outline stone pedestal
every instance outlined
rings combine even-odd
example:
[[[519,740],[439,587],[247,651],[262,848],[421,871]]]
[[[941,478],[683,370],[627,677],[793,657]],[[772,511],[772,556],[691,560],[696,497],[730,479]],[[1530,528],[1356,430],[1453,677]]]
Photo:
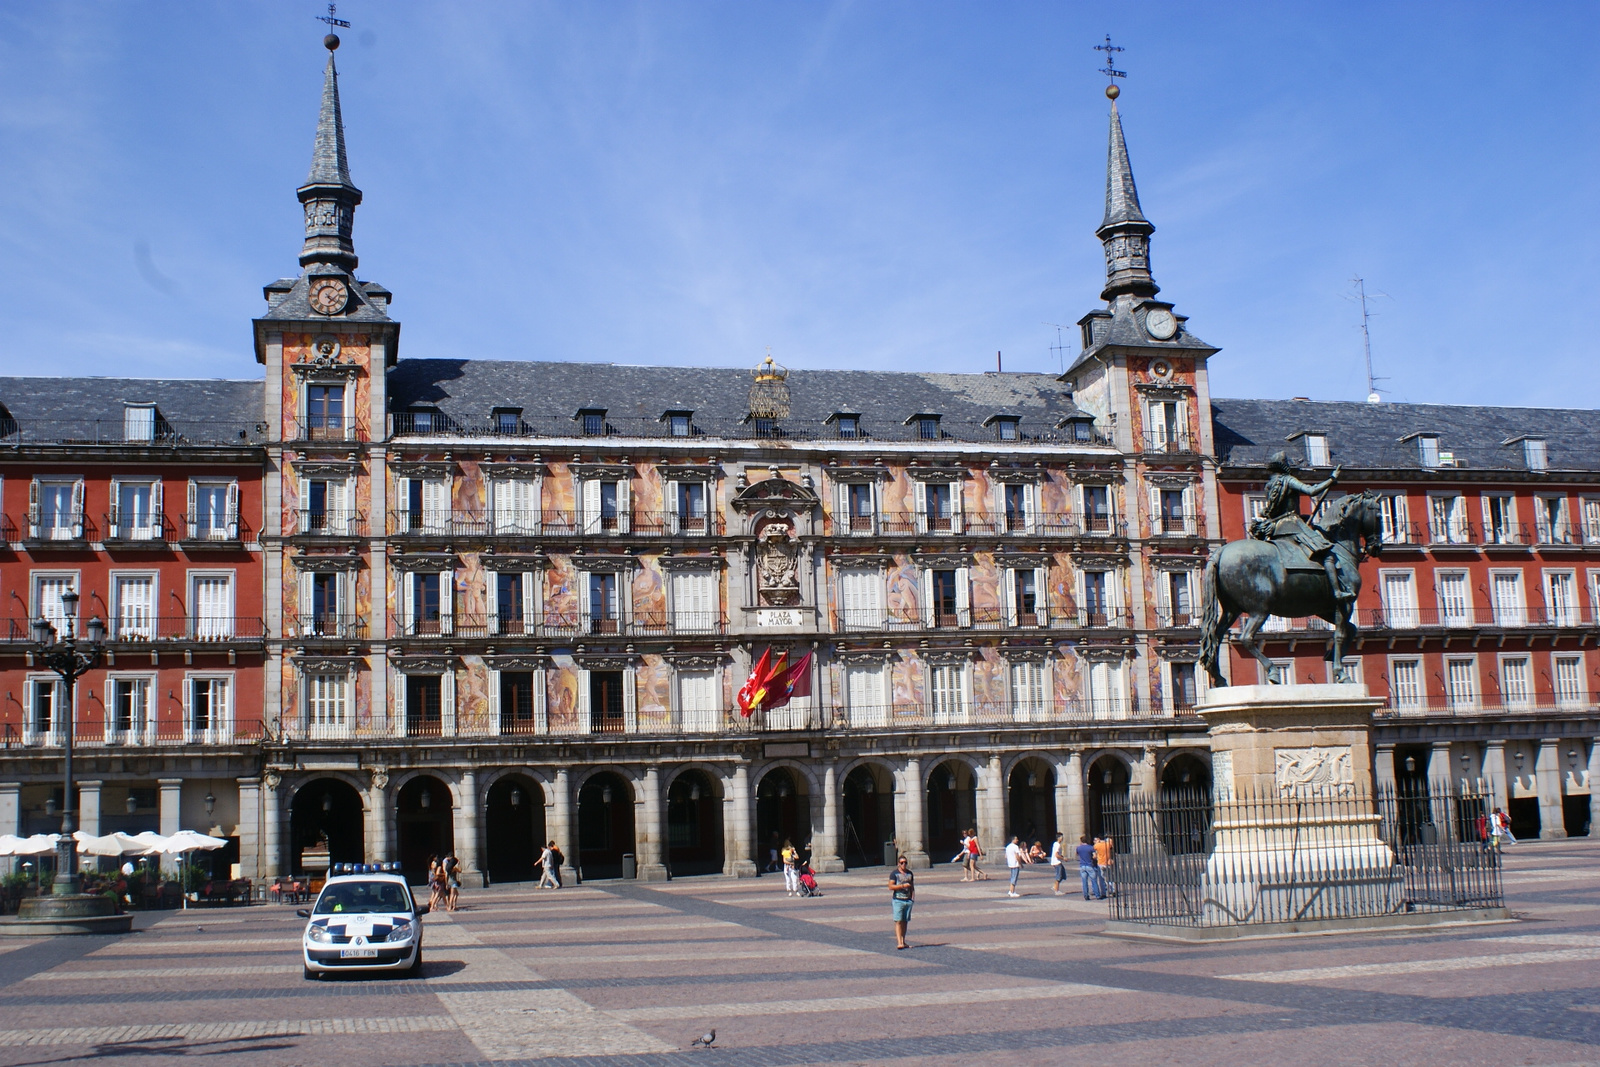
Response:
[[[37,936],[72,934],[109,934],[130,932],[134,916],[127,914],[115,914],[114,900],[106,896],[86,894],[65,894],[24,899],[20,904],[16,918],[0,921],[0,935]]]
[[[1230,687],[1213,690],[1197,711],[1210,726],[1215,796],[1215,847],[1207,862],[1203,889],[1207,922],[1293,923],[1327,921],[1395,911],[1402,906],[1402,879],[1392,852],[1379,836],[1380,817],[1375,807],[1371,719],[1382,701],[1370,697],[1364,685],[1335,684]]]

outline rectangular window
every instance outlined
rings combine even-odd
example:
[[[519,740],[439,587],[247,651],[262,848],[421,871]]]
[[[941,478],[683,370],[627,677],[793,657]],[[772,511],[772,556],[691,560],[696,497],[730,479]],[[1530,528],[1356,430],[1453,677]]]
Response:
[[[1192,574],[1188,571],[1170,571],[1164,577],[1167,595],[1168,625],[1181,627],[1195,625]]]
[[[1307,464],[1312,467],[1325,467],[1330,466],[1330,458],[1327,437],[1321,434],[1307,434],[1304,438]]]
[[[1191,711],[1198,701],[1198,690],[1196,664],[1192,662],[1171,662],[1169,666],[1173,711],[1180,713]]]
[[[859,418],[854,415],[841,415],[836,419],[837,436],[842,439],[854,439],[860,436],[859,429]]]
[[[1019,722],[1042,722],[1048,719],[1044,664],[1037,662],[1018,662],[1011,666],[1011,693],[1013,720]]]
[[[677,532],[688,534],[702,534],[708,532],[707,487],[703,481],[678,482],[676,496]]]
[[[687,437],[691,435],[691,415],[681,413],[669,415],[669,430],[672,437]]]
[[[155,440],[157,413],[155,406],[151,404],[124,404],[124,441],[131,443],[149,443]]]
[[[493,413],[496,433],[503,435],[518,435],[521,430],[521,410],[497,410]]]
[[[404,483],[405,495],[405,530],[415,532],[442,533],[448,531],[450,519],[450,480],[438,478],[407,478]]]
[[[349,724],[346,693],[349,677],[345,674],[314,674],[307,679],[308,725],[312,737],[336,737],[347,733]]]
[[[1570,544],[1572,540],[1567,508],[1567,500],[1565,496],[1539,496],[1535,500],[1537,534],[1540,544]]]
[[[686,732],[709,733],[717,732],[721,726],[721,699],[716,670],[687,670],[678,672],[678,692],[681,726]]]
[[[939,422],[938,417],[922,417],[917,420],[919,438],[923,440],[936,440],[940,439]]]
[[[1466,544],[1470,539],[1470,535],[1464,497],[1459,494],[1441,494],[1429,496],[1431,537],[1434,543]]]
[[[494,574],[496,605],[496,632],[500,634],[517,635],[532,633],[524,614],[525,592],[525,575],[521,572],[502,572]]]
[[[114,576],[113,583],[114,638],[118,640],[152,640],[156,635],[154,612],[154,596],[155,580],[152,575]]]
[[[1546,571],[1545,576],[1545,595],[1547,610],[1547,623],[1555,626],[1570,627],[1579,625],[1581,616],[1575,573],[1571,571]]]
[[[1148,411],[1150,422],[1149,447],[1156,450],[1179,451],[1186,449],[1186,439],[1179,401],[1151,401]]]
[[[43,540],[73,540],[83,536],[82,483],[76,481],[42,482],[35,483],[37,495],[37,530],[33,536]]]
[[[1128,709],[1126,702],[1125,669],[1122,663],[1100,661],[1089,664],[1086,674],[1088,697],[1091,716],[1096,719],[1122,719],[1127,717]]]
[[[840,571],[840,626],[846,630],[870,630],[882,628],[884,621],[883,592],[883,577],[878,569],[853,568]]]
[[[1466,572],[1436,572],[1442,625],[1449,627],[1465,627],[1471,625],[1468,577]]]
[[[312,384],[307,387],[307,414],[306,427],[309,438],[336,440],[345,437],[344,405],[345,387],[343,383],[335,384]]]
[[[1553,657],[1554,681],[1554,695],[1557,705],[1567,707],[1583,705],[1587,703],[1587,695],[1584,680],[1582,654],[1566,655],[1558,654]]]
[[[75,590],[77,577],[62,575],[44,575],[35,578],[34,617],[41,617],[48,621],[59,635],[66,635],[66,615],[63,598],[67,592]]]
[[[1391,659],[1390,668],[1390,702],[1392,707],[1398,710],[1413,710],[1422,708],[1424,694],[1421,661],[1415,658]]]
[[[231,710],[231,692],[230,679],[219,677],[191,677],[189,681],[188,721],[188,737],[195,741],[221,741],[227,739],[230,732]]]
[[[1447,704],[1451,710],[1475,710],[1479,705],[1479,696],[1476,661],[1471,658],[1461,658],[1447,657],[1445,661],[1445,675]]]
[[[1386,623],[1391,628],[1414,628],[1419,624],[1413,573],[1408,572],[1383,572],[1382,597]]]
[[[1494,572],[1491,577],[1491,587],[1495,625],[1513,627],[1526,625],[1526,615],[1521,572]]]
[[[1582,499],[1582,511],[1583,533],[1585,543],[1591,545],[1600,544],[1600,498],[1590,497]]]
[[[618,575],[612,572],[590,574],[589,579],[589,631],[593,633],[615,634],[619,632],[620,614],[618,596]]]
[[[1522,709],[1530,707],[1533,702],[1531,680],[1530,659],[1526,656],[1507,656],[1500,660],[1502,698],[1507,708]],[[1459,661],[1467,664],[1471,661]]]
[[[625,704],[624,697],[625,671],[590,671],[589,675],[590,695],[591,733],[624,733],[626,729]]]
[[[1417,437],[1417,442],[1420,464],[1426,468],[1437,468],[1440,464],[1440,455],[1437,436],[1424,436]]]
[[[1005,525],[1006,533],[1031,532],[1034,525],[1034,509],[1032,499],[1036,489],[1033,485],[1009,483],[1003,486]]]
[[[410,576],[412,595],[410,618],[412,634],[441,634],[444,630],[442,624],[444,616],[441,589],[445,576],[436,572],[413,572]]]
[[[996,421],[997,437],[999,441],[1017,441],[1019,436],[1018,423],[1016,419],[1000,419]]]
[[[492,505],[493,533],[533,533],[538,531],[540,524],[538,497],[538,484],[533,478],[506,478],[495,480],[492,484]]]
[[[198,575],[193,578],[191,596],[191,631],[197,640],[223,640],[233,636],[233,600],[231,575]]]
[[[585,532],[617,532],[625,528],[621,518],[623,514],[623,491],[618,480],[584,481]]]
[[[113,539],[128,540],[150,540],[159,538],[159,483],[148,481],[133,482],[119,481],[115,483],[114,508],[108,533]]]
[[[604,412],[586,412],[581,415],[582,432],[586,435],[601,435],[605,432],[604,419]]]
[[[1085,532],[1104,534],[1111,532],[1112,520],[1111,495],[1110,486],[1096,485],[1083,487]]]
[[[408,737],[434,737],[442,735],[443,713],[443,679],[437,675],[407,675],[405,679],[406,731]]]
[[[537,731],[534,697],[535,685],[535,673],[528,671],[501,671],[500,676],[500,733],[505,734],[531,734]]]
[[[343,636],[342,623],[341,576],[336,571],[310,574],[311,605],[308,634],[319,636]]]
[[[951,627],[962,625],[959,616],[957,586],[957,572],[953,570],[933,570],[931,576],[933,611],[933,624],[938,627]]]
[[[190,481],[189,488],[192,504],[187,520],[189,538],[200,540],[230,540],[238,538],[238,483],[202,482]]]
[[[848,529],[853,533],[866,533],[872,531],[874,510],[873,487],[872,483],[851,483],[846,486]]]
[[[1512,495],[1498,494],[1491,494],[1484,497],[1485,526],[1484,537],[1486,544],[1502,544],[1507,545],[1520,543],[1519,531],[1515,522],[1515,499]]]
[[[146,733],[152,725],[153,716],[151,707],[152,687],[150,678],[114,678],[110,684],[111,706],[106,740],[129,744],[141,744],[153,739]]]
[[[679,633],[712,633],[717,631],[719,622],[717,576],[713,573],[697,571],[675,571],[670,578],[670,591],[672,596],[673,628]]]
[[[347,482],[342,479],[332,480],[318,479],[305,482],[302,533],[341,535],[350,532],[350,514],[346,509],[346,496]]]
[[[953,523],[951,487],[950,483],[938,483],[931,482],[921,485],[924,507],[925,530],[932,532],[951,532]]]
[[[1525,464],[1529,470],[1540,471],[1548,469],[1548,455],[1546,441],[1542,439],[1531,438],[1523,440]]]
[[[884,727],[889,724],[889,709],[884,695],[885,689],[884,680],[885,666],[881,663],[853,663],[846,666],[846,682],[849,717],[851,726],[859,728],[873,728]]]
[[[1384,492],[1379,497],[1383,542],[1390,544],[1403,544],[1410,542],[1410,529],[1407,508],[1407,501],[1404,493]]]
[[[931,689],[933,718],[936,724],[954,724],[965,723],[968,719],[964,694],[965,666],[957,664],[939,664],[932,667]]]
[[[1081,605],[1082,626],[1104,626],[1110,624],[1109,571],[1084,571],[1082,575],[1083,587],[1083,597]]]
[[[1040,625],[1036,571],[1032,569],[1017,569],[1012,572],[1012,577],[1016,617],[1015,624],[1024,627],[1031,627]]]
[[[1183,490],[1161,489],[1158,498],[1160,532],[1169,535],[1179,535],[1193,532],[1185,504],[1186,494]]]
[[[27,719],[25,725],[25,740],[35,743],[60,743],[60,738],[57,734],[57,711],[63,700],[63,688],[59,680],[53,677],[38,676],[28,679],[27,708]]]

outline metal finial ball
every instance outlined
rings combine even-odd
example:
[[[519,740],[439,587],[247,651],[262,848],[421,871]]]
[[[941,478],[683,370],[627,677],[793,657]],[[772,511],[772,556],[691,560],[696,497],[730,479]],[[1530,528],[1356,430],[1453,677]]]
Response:
[[[1114,83],[1107,85],[1105,91],[1105,95],[1113,101],[1117,99],[1120,94],[1120,88]]]
[[[337,50],[340,45],[340,39],[336,34],[330,33],[325,36],[323,44],[331,52]]]

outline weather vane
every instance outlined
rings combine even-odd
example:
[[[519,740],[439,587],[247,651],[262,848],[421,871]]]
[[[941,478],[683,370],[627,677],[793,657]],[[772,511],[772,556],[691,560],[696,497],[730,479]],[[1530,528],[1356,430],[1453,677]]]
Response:
[[[1105,38],[1105,44],[1093,46],[1095,50],[1106,53],[1106,67],[1098,69],[1100,73],[1107,75],[1109,79],[1113,79],[1107,87],[1106,94],[1113,101],[1121,93],[1116,85],[1114,79],[1127,77],[1126,72],[1114,68],[1114,53],[1126,51],[1123,47],[1113,45],[1109,33]]]
[[[351,23],[337,17],[336,7],[336,3],[330,2],[328,5],[328,13],[324,16],[316,16],[317,20],[325,23],[331,28],[335,27],[350,28]]]

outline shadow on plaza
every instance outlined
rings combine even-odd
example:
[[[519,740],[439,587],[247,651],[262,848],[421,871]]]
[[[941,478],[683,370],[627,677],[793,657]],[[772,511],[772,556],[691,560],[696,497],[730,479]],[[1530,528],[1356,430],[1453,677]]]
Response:
[[[297,1044],[292,1041],[278,1040],[267,1042],[246,1038],[189,1043],[184,1038],[175,1036],[168,1038],[152,1038],[140,1041],[112,1042],[91,1046],[90,1051],[30,1061],[20,1061],[14,1067],[41,1067],[46,1064],[70,1063],[75,1061],[116,1057],[144,1056],[157,1057],[177,1057],[198,1055],[213,1056],[293,1050]]]

